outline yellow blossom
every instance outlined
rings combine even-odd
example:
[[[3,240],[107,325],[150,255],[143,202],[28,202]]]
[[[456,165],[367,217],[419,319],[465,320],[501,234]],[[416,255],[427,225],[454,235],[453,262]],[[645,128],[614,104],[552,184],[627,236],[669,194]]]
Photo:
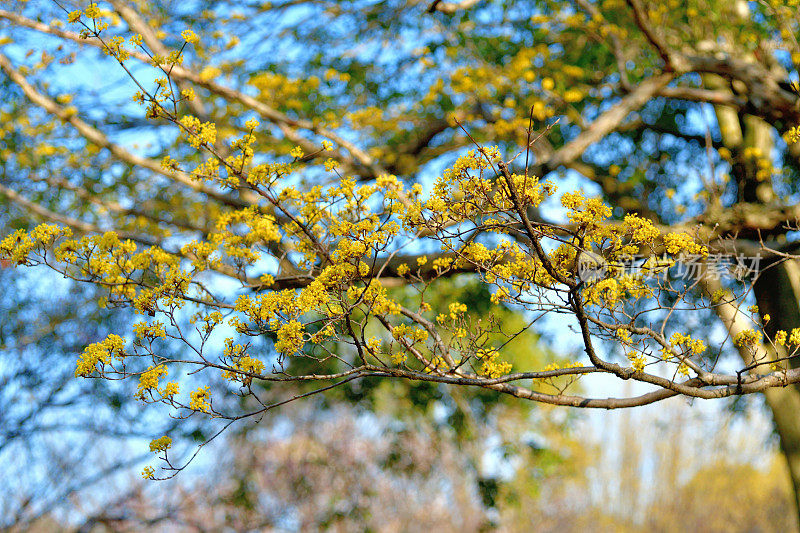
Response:
[[[149,447],[151,452],[157,453],[163,451],[165,451],[171,447],[172,439],[167,436],[163,436],[159,438],[152,440]]]
[[[734,336],[734,344],[741,347],[750,346],[754,346],[761,343],[762,337],[762,333],[759,331],[755,331],[751,329],[747,329],[749,330],[744,330],[738,333]]]
[[[198,42],[199,40],[198,36],[190,29],[186,29],[188,30],[184,30],[181,34],[182,38],[188,43],[193,44]]]
[[[96,3],[91,2],[93,3],[89,3],[85,10],[87,17],[94,19],[100,18],[100,11]]]
[[[478,352],[478,358],[482,361],[481,374],[493,378],[498,378],[509,373],[513,367],[509,362],[504,362],[499,359],[500,355],[498,351],[493,349],[491,350],[482,350]]]
[[[92,344],[88,346],[78,360],[75,375],[77,377],[87,377],[95,370],[98,364],[102,367],[106,364],[110,363],[113,357],[120,359],[124,356],[123,350],[124,344],[124,340],[120,336],[112,334],[108,336],[105,340],[99,343]]]
[[[209,387],[201,387],[190,393],[190,403],[189,408],[196,411],[205,412],[209,412],[210,408],[210,394]]]
[[[146,392],[156,389],[158,386],[160,377],[168,374],[167,368],[163,363],[154,367],[150,366],[147,371],[143,372],[140,376],[136,397],[143,400],[145,399]]]

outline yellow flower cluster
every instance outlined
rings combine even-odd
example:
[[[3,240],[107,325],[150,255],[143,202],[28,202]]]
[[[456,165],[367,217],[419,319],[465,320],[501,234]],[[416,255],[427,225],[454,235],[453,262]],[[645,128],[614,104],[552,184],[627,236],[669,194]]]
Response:
[[[170,382],[165,385],[165,387],[159,391],[163,398],[168,399],[173,397],[178,394],[180,390],[179,386],[177,382]]]
[[[689,335],[677,332],[671,336],[670,341],[671,344],[676,346],[681,345],[688,349],[689,352],[693,355],[699,355],[706,351],[706,347],[703,340],[694,339]]]
[[[190,253],[196,256],[200,267],[210,261],[209,258],[216,248],[229,257],[248,263],[253,263],[259,259],[261,255],[256,246],[280,240],[281,235],[274,216],[260,213],[257,208],[252,207],[221,214],[216,223],[216,232],[210,235],[209,243],[200,243],[193,241],[184,247],[184,253]]]
[[[290,320],[277,330],[277,341],[275,345],[276,350],[285,355],[294,355],[303,347],[304,341],[303,337],[305,332],[303,324],[296,320]]]
[[[71,236],[71,231],[44,223],[28,233],[18,231],[4,239],[0,245],[0,258],[8,258],[20,264],[43,257],[48,247],[52,247],[54,260],[74,268],[71,275],[86,278],[96,283],[107,287],[112,297],[132,302],[137,311],[153,315],[158,301],[166,305],[180,307],[191,280],[188,274],[179,270],[177,258],[154,246],[138,253],[136,244],[129,240],[123,241],[112,231],[102,235],[86,236],[79,240],[67,239],[55,246],[57,238]],[[147,284],[141,282],[138,272],[151,271]]]
[[[399,324],[393,328],[392,333],[393,337],[398,340],[403,339],[409,340],[413,343],[423,342],[427,340],[428,336],[428,332],[423,329],[405,324]]]
[[[777,344],[783,346],[800,346],[800,328],[794,328],[791,332],[787,334],[786,330],[778,330],[775,334],[773,341]]]
[[[246,384],[249,384],[252,378],[249,374],[261,374],[265,367],[263,362],[246,354],[246,347],[242,345],[234,343],[232,338],[226,338],[223,358],[227,363],[228,369],[222,371],[222,378],[234,381],[241,381]]]
[[[104,45],[103,50],[106,54],[116,58],[121,62],[130,58],[130,52],[125,47],[125,38],[121,36],[114,36],[108,39]]]
[[[512,210],[518,204],[534,207],[539,205],[544,199],[555,192],[555,187],[548,183],[541,184],[537,177],[512,174],[508,183],[497,188],[494,178],[484,177],[483,171],[491,167],[500,157],[499,149],[493,148],[472,151],[461,157],[435,181],[431,197],[425,202],[417,201],[406,207],[402,217],[404,224],[411,229],[421,226],[439,226],[469,220],[478,215],[487,216]]]
[[[210,403],[211,397],[209,387],[205,386],[206,387],[201,387],[190,393],[190,401],[189,408],[196,411],[205,412],[210,412]]]
[[[216,78],[222,74],[222,72],[219,68],[212,65],[206,65],[200,72],[199,76],[199,80],[204,83],[212,80]]]
[[[172,441],[171,437],[165,436],[160,437],[160,438],[152,440],[150,444],[150,451],[156,453],[160,452],[165,451],[171,447]]]
[[[615,337],[625,344],[629,345],[633,343],[633,340],[631,336],[631,332],[626,328],[622,327],[615,330]]]
[[[567,216],[570,221],[583,229],[596,228],[609,217],[611,216],[611,208],[607,206],[598,198],[585,198],[580,191],[564,193],[561,199],[561,203],[563,207],[569,210]]]
[[[86,16],[90,18],[95,19],[100,17],[101,13],[96,3],[93,2],[88,4],[85,10]]]
[[[110,334],[106,339],[99,343],[94,343],[86,347],[84,351],[77,362],[75,374],[76,377],[87,377],[93,373],[97,368],[98,363],[101,367],[112,362],[112,357],[121,360],[125,357],[123,349],[125,343],[123,338],[114,334]]]
[[[758,345],[761,343],[763,336],[762,332],[758,331],[755,331],[751,329],[747,329],[736,334],[733,340],[735,345],[742,347],[750,346],[750,347]]]
[[[211,122],[202,122],[196,117],[187,114],[178,121],[185,129],[188,135],[188,141],[191,146],[197,149],[203,144],[210,146],[215,144],[217,136],[216,125]]]
[[[483,349],[478,352],[477,356],[482,361],[481,374],[492,378],[498,378],[507,374],[511,371],[512,367],[511,363],[500,360],[500,355],[498,351],[493,349]]]
[[[543,369],[543,371],[550,371],[562,369],[576,368],[584,366],[583,364],[577,361],[562,363],[554,362],[548,363]]]
[[[664,244],[666,249],[669,254],[674,255],[686,254],[691,255],[699,255],[705,257],[709,256],[707,247],[698,244],[695,239],[686,233],[682,232],[680,233],[671,233],[664,235]]]
[[[198,37],[191,29],[187,29],[180,33],[182,37],[187,43],[194,44],[200,41]]]
[[[638,372],[643,372],[645,368],[646,361],[644,355],[638,352],[631,351],[626,355],[633,369]]]
[[[158,388],[160,376],[166,376],[168,372],[167,368],[164,364],[160,364],[155,367],[151,366],[144,372],[140,376],[136,398],[141,400],[145,400],[147,391],[148,392]]]
[[[405,352],[401,351],[396,351],[391,354],[391,360],[393,364],[399,366],[405,363],[407,358]]]
[[[627,214],[624,219],[624,223],[628,232],[631,234],[631,241],[638,245],[645,245],[652,244],[660,235],[659,230],[654,226],[650,220],[643,218],[636,214]]]
[[[366,341],[366,346],[369,352],[373,354],[377,354],[380,353],[382,345],[382,341],[375,337],[371,337]]]
[[[718,289],[712,294],[711,299],[712,304],[718,304],[728,299],[732,296],[729,290],[723,289]]]
[[[790,129],[784,134],[784,138],[788,144],[794,144],[800,141],[800,127],[795,126]]]
[[[0,243],[0,258],[6,259],[11,261],[15,264],[24,264],[32,252],[37,249],[50,246],[58,239],[62,237],[69,237],[73,234],[69,228],[57,226],[53,224],[40,224],[30,232],[26,232],[23,230],[18,230],[5,237]]]
[[[461,316],[467,311],[467,307],[465,304],[458,302],[453,302],[449,304],[450,318],[453,320],[455,320]]]
[[[163,324],[157,321],[150,324],[143,322],[135,323],[133,327],[135,335],[140,339],[151,340],[157,338],[166,338],[166,331]]]
[[[628,275],[624,275],[613,278],[606,278],[595,282],[587,286],[583,292],[584,302],[588,305],[598,305],[610,308],[613,308],[621,302],[629,299],[634,300],[642,298],[650,298],[653,294],[653,289],[640,277]]]

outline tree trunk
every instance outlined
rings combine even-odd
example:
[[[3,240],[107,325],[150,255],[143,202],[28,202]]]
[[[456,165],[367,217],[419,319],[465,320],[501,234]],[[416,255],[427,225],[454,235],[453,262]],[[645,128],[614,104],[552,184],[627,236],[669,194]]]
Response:
[[[786,460],[794,497],[795,523],[800,528],[800,415],[800,388],[794,385],[782,388],[771,388],[764,393],[767,406],[771,410],[774,426],[779,438],[782,453]],[[797,283],[792,283],[790,274],[799,267],[793,262],[786,270],[784,264],[766,270],[767,275],[758,281],[755,288],[761,314],[769,314],[765,309],[786,310],[785,306],[793,302],[796,307],[798,301],[796,295]],[[728,302],[714,306],[714,310],[732,336],[752,328],[752,322],[749,316],[738,309],[738,305]],[[757,362],[774,360],[776,354],[770,345],[764,344],[754,354],[749,347],[743,346],[737,348],[745,366],[749,366]],[[771,314],[770,323],[773,331],[800,319],[800,313],[788,313],[784,315]],[[701,282],[709,295],[724,287],[718,278],[705,277]],[[788,285],[773,285],[777,281]]]
[[[787,462],[790,479],[793,489],[796,524],[800,524],[800,392],[795,386],[780,389],[772,388],[765,392],[766,402],[771,411],[776,430],[779,436],[781,450]]]
[[[766,333],[772,337],[779,330],[791,331],[800,327],[800,264],[796,261],[787,261],[776,265],[765,265],[762,269],[759,277],[754,286],[754,290],[759,308],[759,314],[763,317],[769,314],[770,320],[764,327]],[[781,450],[786,459],[794,492],[796,516],[800,525],[800,387],[794,385],[780,389],[769,389],[765,394],[767,404],[771,411],[776,430],[779,436]],[[800,361],[796,357],[788,362],[794,368],[800,367]]]
[[[727,106],[714,106],[723,144],[735,155],[730,174],[736,183],[738,202],[763,204],[766,210],[775,197],[770,180],[758,180],[755,174],[756,160],[744,156],[745,150],[756,149],[765,157],[770,157],[773,146],[772,135],[775,129],[769,124],[756,116],[738,114],[735,109]],[[800,263],[796,261],[766,264],[762,261],[759,267],[760,271],[753,288],[761,317],[769,315],[771,320],[764,325],[765,332],[772,337],[778,329],[790,332],[795,328],[800,328]],[[766,403],[772,414],[775,429],[779,437],[781,450],[786,460],[794,495],[796,525],[800,531],[800,386],[795,385],[779,389],[773,388],[765,392]],[[703,79],[705,87],[719,89],[727,86],[726,80],[714,75],[705,75]],[[746,366],[751,364],[744,349],[740,353]],[[795,368],[800,367],[800,360],[794,358],[788,363]]]

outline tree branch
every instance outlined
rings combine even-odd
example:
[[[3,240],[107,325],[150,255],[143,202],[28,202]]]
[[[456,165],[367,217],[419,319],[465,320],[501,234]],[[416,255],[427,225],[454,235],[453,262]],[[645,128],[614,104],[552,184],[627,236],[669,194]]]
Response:
[[[664,73],[643,81],[639,86],[602,114],[574,139],[554,152],[548,159],[539,165],[541,175],[567,164],[581,157],[587,148],[600,140],[620,126],[630,113],[639,109],[671,81],[676,77],[673,73]]]
[[[235,207],[245,207],[249,205],[240,200],[210,188],[193,179],[188,173],[182,171],[168,172],[162,167],[160,162],[133,154],[121,146],[110,141],[106,135],[79,118],[77,114],[68,112],[54,101],[37,90],[18,70],[14,69],[8,57],[0,52],[0,70],[4,71],[9,78],[20,87],[31,102],[40,107],[52,115],[73,126],[86,140],[95,145],[109,150],[118,159],[133,166],[145,168],[179,183],[195,191],[200,192],[224,204]]]

